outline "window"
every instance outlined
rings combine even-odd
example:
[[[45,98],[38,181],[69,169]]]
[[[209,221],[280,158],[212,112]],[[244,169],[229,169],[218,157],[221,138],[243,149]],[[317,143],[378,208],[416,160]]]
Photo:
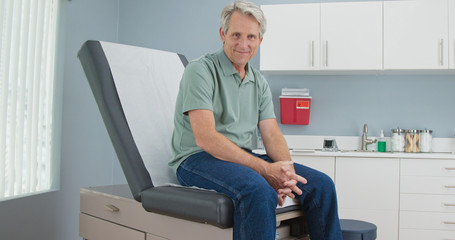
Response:
[[[54,143],[53,136],[55,58],[56,52],[56,29],[59,6],[59,0],[0,0],[0,147],[0,200],[16,196],[49,190],[53,186],[52,171],[52,155]]]

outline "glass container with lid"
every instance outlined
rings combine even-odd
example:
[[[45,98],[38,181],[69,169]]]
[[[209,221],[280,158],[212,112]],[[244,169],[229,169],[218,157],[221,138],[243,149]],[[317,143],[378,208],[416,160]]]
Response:
[[[405,139],[406,139],[406,152],[420,152],[419,145],[419,130],[416,130],[412,129],[414,130],[409,130],[407,131]]]
[[[420,130],[419,137],[420,135],[419,144],[420,152],[431,152],[432,150],[432,130],[428,130],[427,129],[423,130]]]
[[[398,128],[396,129],[392,129],[391,140],[391,147],[393,152],[404,152],[405,150],[405,130],[403,129]]]

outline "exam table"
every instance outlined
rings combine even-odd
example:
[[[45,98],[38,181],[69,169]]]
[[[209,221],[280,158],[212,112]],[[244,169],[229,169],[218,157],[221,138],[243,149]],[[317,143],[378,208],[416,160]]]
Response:
[[[78,54],[80,60],[127,181],[127,185],[89,187],[80,189],[81,203],[79,234],[82,238],[91,240],[106,239],[199,239],[232,239],[233,213],[234,205],[232,200],[225,195],[211,190],[179,186],[174,174],[167,165],[172,156],[170,146],[173,127],[174,107],[180,80],[187,62],[186,58],[182,55],[170,52],[108,42],[88,41],[83,44]],[[301,235],[303,214],[298,205],[291,205],[284,208],[277,208],[277,239],[298,239],[289,235]]]

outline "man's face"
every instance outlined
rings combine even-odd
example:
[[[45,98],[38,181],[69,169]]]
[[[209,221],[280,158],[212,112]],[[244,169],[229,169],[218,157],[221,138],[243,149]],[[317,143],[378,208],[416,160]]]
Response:
[[[220,33],[221,39],[224,43],[224,50],[228,58],[229,58],[238,72],[243,71],[247,63],[253,58],[257,51],[257,49],[262,41],[262,38],[259,38],[259,24],[254,17],[245,15],[238,11],[234,11],[231,16],[230,20],[229,29],[225,35],[220,27]]]

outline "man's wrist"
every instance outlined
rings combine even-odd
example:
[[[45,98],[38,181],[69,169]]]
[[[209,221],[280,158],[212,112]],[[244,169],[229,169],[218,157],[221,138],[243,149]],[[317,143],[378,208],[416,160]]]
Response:
[[[257,157],[253,157],[255,158],[251,160],[256,162],[255,163],[256,166],[254,170],[260,174],[261,176],[265,176],[267,172],[267,170],[269,163]]]

